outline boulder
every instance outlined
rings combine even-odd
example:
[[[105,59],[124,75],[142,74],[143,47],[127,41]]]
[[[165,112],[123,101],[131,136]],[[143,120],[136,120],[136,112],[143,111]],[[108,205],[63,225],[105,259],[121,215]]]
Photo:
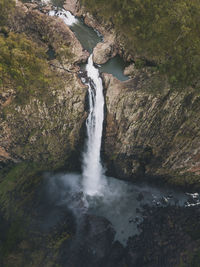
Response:
[[[115,40],[115,36],[114,34],[110,34],[105,37],[103,42],[97,44],[93,51],[93,59],[94,63],[98,64],[102,64],[106,63],[109,59],[115,57],[118,51],[117,46]]]
[[[124,69],[124,75],[128,76],[133,77],[135,73],[137,70],[135,68],[135,64],[133,63],[131,64]]]

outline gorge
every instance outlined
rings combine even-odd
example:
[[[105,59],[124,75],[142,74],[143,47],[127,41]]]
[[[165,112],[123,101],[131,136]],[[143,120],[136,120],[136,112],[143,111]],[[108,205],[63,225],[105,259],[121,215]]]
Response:
[[[15,93],[10,89],[2,94],[1,102],[4,112],[1,121],[1,162],[2,168],[0,198],[1,202],[0,227],[2,234],[0,248],[0,265],[5,266],[98,266],[159,266],[198,266],[199,252],[199,178],[198,135],[195,135],[199,128],[198,94],[192,91],[179,93],[170,91],[166,80],[159,81],[160,76],[148,69],[137,70],[132,64],[119,60],[120,49],[113,41],[113,36],[101,30],[102,24],[94,29],[86,25],[91,23],[90,15],[76,9],[78,1],[70,1],[75,3],[74,16],[79,12],[79,17],[75,17],[67,10],[67,6],[72,7],[66,0],[65,10],[51,5],[25,4],[18,3],[13,29],[24,32],[41,45],[45,47],[51,55],[49,63],[58,77],[55,83],[48,88],[44,95],[40,93],[33,95],[23,103],[13,101]],[[161,93],[152,93],[151,89],[158,86],[162,88]],[[181,185],[183,189],[171,187],[172,184]],[[129,64],[126,70],[128,77],[121,72]],[[193,130],[192,138],[186,134]]]

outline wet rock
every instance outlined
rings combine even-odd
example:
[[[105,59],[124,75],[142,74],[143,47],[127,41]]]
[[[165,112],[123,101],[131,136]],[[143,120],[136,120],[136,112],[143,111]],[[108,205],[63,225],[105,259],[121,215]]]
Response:
[[[195,232],[199,226],[199,209],[187,209],[169,206],[164,208],[154,208],[146,207],[146,208],[143,214],[144,221],[140,225],[141,233],[137,236],[130,238],[129,239],[126,252],[127,252],[126,260],[127,266],[143,266],[154,267],[175,266],[179,265],[184,259],[186,266],[191,266],[195,256],[194,250],[197,249],[199,252],[199,244],[200,238],[199,231]],[[194,237],[194,232],[199,233]]]
[[[128,221],[130,222],[128,223],[130,223],[134,222],[134,218],[132,217],[130,217]]]
[[[136,208],[136,213],[140,213],[141,212],[139,208]]]
[[[137,223],[141,220],[140,219],[137,215],[134,220],[135,223]]]
[[[161,203],[165,205],[169,204],[169,202],[167,198],[163,196],[161,199]]]
[[[137,197],[136,199],[139,201],[142,201],[144,198],[144,196],[142,192],[140,192]]]

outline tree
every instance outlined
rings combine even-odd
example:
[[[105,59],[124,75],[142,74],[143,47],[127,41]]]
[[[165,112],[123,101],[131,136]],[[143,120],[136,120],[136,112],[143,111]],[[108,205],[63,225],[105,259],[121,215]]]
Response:
[[[0,26],[6,25],[4,24],[8,21],[7,20],[15,5],[15,1],[13,0],[0,0]]]
[[[200,64],[200,0],[195,0],[191,1],[187,0],[130,0],[82,0],[82,2],[90,11],[103,17],[104,19],[112,21],[117,32],[119,32],[125,43],[127,49],[133,54],[139,55],[142,59],[146,59],[155,63],[161,72],[167,74],[172,84],[181,87],[189,85],[193,85],[199,80]]]

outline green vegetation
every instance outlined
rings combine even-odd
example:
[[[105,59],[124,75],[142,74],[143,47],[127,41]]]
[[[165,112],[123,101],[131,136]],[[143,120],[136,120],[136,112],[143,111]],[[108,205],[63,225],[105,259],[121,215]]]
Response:
[[[10,252],[16,249],[16,247],[23,238],[25,234],[25,232],[23,228],[23,222],[20,220],[15,220],[10,223],[12,224],[10,224],[6,234],[6,239],[4,243],[4,247],[3,245],[1,249],[0,247],[0,251],[3,256],[5,256],[9,255]]]
[[[59,76],[57,72],[53,71],[48,63],[47,52],[44,48],[39,47],[36,43],[29,39],[27,37],[25,34],[21,34],[10,32],[6,32],[6,34],[0,34],[0,92],[6,90],[7,88],[11,88],[15,89],[16,93],[16,100],[21,103],[23,103],[28,100],[31,95],[44,95],[47,88],[51,85],[55,87],[55,88],[61,86],[61,81]],[[57,50],[56,57],[61,63],[63,59],[69,56],[68,47],[64,46]]]
[[[7,21],[7,20],[9,17],[11,11],[13,10],[15,2],[14,0],[0,0],[0,26],[4,25]]]
[[[170,0],[166,1],[154,0],[109,0],[111,1],[103,0],[81,0],[85,7],[95,15],[102,16],[105,20],[113,22],[115,28],[120,34],[124,40],[127,49],[134,55],[143,59],[150,61],[155,64],[160,72],[167,75],[170,81],[174,86],[183,87],[190,85],[195,86],[199,80],[200,64],[200,30],[199,26],[200,20],[200,0],[195,0],[191,1],[187,0]]]
[[[34,31],[39,35],[37,36],[33,35],[31,30],[27,27],[27,29],[18,29],[17,33],[11,31],[14,29],[12,26],[13,21],[8,19],[13,10],[12,16],[16,15],[17,9],[14,9],[15,0],[0,0],[0,93],[10,88],[14,89],[16,93],[15,99],[21,104],[27,101],[31,95],[43,96],[44,94],[50,86],[58,88],[58,87],[62,87],[62,82],[60,78],[59,73],[53,70],[52,69],[48,61],[49,60],[48,49],[55,55],[52,57],[57,59],[62,63],[69,62],[73,56],[70,51],[68,43],[59,36],[53,28],[52,21],[47,17],[44,24],[44,17],[36,14],[33,15],[32,22],[27,19],[27,23],[33,23]],[[42,46],[38,41],[41,37]]]
[[[42,179],[41,171],[43,167],[32,163],[25,162],[17,164],[7,169],[2,169],[0,172],[0,203],[1,211],[3,211],[6,218],[10,219],[17,214],[19,216],[21,213],[21,208],[23,205],[24,201],[28,201],[31,196],[31,192],[39,183]],[[15,191],[17,192],[18,196],[15,196]]]
[[[27,162],[13,165],[0,170],[0,241],[0,266],[5,266],[9,267],[14,266],[18,267],[27,266],[46,266],[50,267],[56,266],[64,242],[70,238],[71,234],[69,225],[64,220],[61,232],[60,228],[54,230],[50,229],[46,232],[40,231],[37,226],[36,221],[42,224],[40,215],[37,211],[41,204],[41,199],[46,200],[38,192],[42,188],[44,176],[43,175],[44,166],[34,164]]]
[[[12,86],[17,89],[16,90],[18,94],[29,94],[34,92],[37,88],[44,89],[49,83],[48,77],[50,73],[49,67],[46,60],[46,54],[44,50],[40,48],[23,34],[17,34],[10,32],[7,37],[0,35],[0,85],[2,88],[12,82]]]

